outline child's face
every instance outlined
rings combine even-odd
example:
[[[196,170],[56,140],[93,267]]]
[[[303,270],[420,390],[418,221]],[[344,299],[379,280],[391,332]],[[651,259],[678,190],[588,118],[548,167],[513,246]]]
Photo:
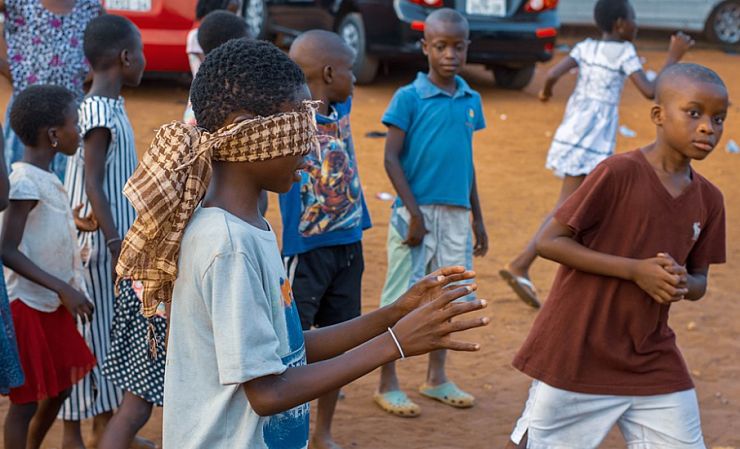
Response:
[[[68,111],[65,115],[65,122],[63,126],[53,129],[57,143],[57,150],[62,153],[69,156],[74,155],[79,146],[79,141],[80,137],[78,123],[78,114],[76,104],[69,105]]]
[[[441,77],[446,79],[451,78],[458,74],[465,64],[466,60],[468,45],[468,31],[466,26],[462,23],[453,23],[437,21],[438,22],[429,23],[426,29],[422,43],[423,52],[427,56],[430,70],[434,72]]]
[[[628,6],[628,13],[627,17],[618,20],[615,25],[617,33],[621,39],[627,41],[631,42],[635,39],[637,34],[636,15],[634,9],[630,3]]]
[[[227,5],[226,10],[235,14],[237,14],[238,13],[240,9],[242,4],[241,0],[230,0]]]
[[[253,180],[261,189],[278,193],[287,193],[291,188],[293,183],[300,181],[301,177],[301,172],[305,167],[304,156],[295,155],[291,155],[268,160],[246,163],[245,166],[249,172],[244,175],[251,177]],[[280,105],[278,112],[282,113],[295,111],[302,107],[303,102],[311,99],[311,95],[307,85],[304,84],[297,92],[294,100]]]
[[[352,69],[354,61],[354,54],[348,46],[342,53],[333,58],[331,66],[331,79],[324,79],[328,84],[328,100],[332,103],[343,103],[352,95],[355,79]]]
[[[661,98],[660,104],[653,107],[653,119],[662,131],[661,136],[669,146],[688,158],[696,160],[703,160],[711,153],[719,142],[723,133],[724,121],[727,115],[728,103],[727,91],[720,86],[711,83],[678,78],[681,85],[674,88]]]
[[[143,52],[143,45],[140,32],[137,29],[135,39],[126,51],[126,56],[124,66],[124,84],[128,86],[138,86],[141,81],[146,64],[146,59]]]

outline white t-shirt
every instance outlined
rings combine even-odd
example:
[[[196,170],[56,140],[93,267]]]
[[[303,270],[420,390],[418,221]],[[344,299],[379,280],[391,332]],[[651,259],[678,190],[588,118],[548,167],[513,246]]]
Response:
[[[260,230],[219,208],[198,208],[184,233],[179,260],[179,274],[174,286],[166,364],[163,433],[163,446],[167,448],[190,449],[305,449],[308,443],[309,405],[304,404],[283,413],[261,418],[250,406],[242,384],[259,377],[282,374],[287,368],[306,364],[305,348],[300,320],[273,232]]]
[[[192,76],[195,77],[202,62],[201,58],[204,54],[203,50],[198,41],[198,29],[194,28],[187,34],[186,50],[191,70]]]
[[[24,162],[18,162],[12,165],[12,171],[9,177],[10,185],[9,200],[36,200],[37,204],[28,215],[19,248],[22,253],[43,270],[82,291],[86,293],[84,275],[75,226],[66,190],[56,175]],[[30,307],[43,312],[54,312],[61,303],[59,297],[55,292],[35,283],[5,267],[4,274],[7,284],[8,296],[11,302],[18,299]]]

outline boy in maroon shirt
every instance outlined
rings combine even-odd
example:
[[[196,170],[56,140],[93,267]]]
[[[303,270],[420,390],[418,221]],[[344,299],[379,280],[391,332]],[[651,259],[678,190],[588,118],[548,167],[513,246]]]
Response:
[[[513,363],[516,368],[534,378],[525,409],[512,434],[508,448],[596,448],[616,422],[629,448],[704,448],[694,386],[668,323],[669,305],[680,300],[698,300],[705,294],[709,264],[725,262],[725,215],[721,191],[691,168],[691,160],[705,160],[721,139],[729,99],[725,85],[716,73],[696,64],[678,64],[665,70],[658,79],[656,102],[650,113],[658,131],[655,142],[641,149],[612,157],[599,165],[578,190],[564,203],[537,239],[538,254],[561,263],[549,297]]]

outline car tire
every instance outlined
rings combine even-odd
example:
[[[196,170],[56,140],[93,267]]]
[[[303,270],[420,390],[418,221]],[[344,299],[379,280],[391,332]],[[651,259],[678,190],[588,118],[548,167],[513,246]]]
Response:
[[[356,80],[358,84],[367,84],[372,82],[377,75],[379,63],[377,58],[367,53],[367,45],[365,29],[362,17],[359,13],[353,12],[344,16],[339,22],[337,28],[337,32],[347,44],[354,50],[356,55],[353,70]]]
[[[736,46],[740,44],[740,1],[736,0],[729,0],[721,3],[716,7],[709,16],[706,23],[705,28],[708,39],[717,43],[730,46]]]
[[[503,65],[493,65],[491,68],[497,85],[503,89],[520,90],[527,86],[534,76],[535,68],[535,63],[515,67]]]
[[[266,39],[268,35],[267,24],[268,23],[267,16],[267,7],[266,0],[245,0],[242,9],[242,15],[247,25],[250,35],[251,36],[256,39]]]

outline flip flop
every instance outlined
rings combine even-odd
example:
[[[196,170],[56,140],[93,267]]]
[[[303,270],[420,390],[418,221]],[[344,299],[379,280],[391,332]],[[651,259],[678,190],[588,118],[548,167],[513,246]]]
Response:
[[[401,417],[416,417],[420,415],[421,409],[416,403],[412,402],[404,392],[399,390],[396,390],[383,393],[375,392],[373,398],[375,403],[383,410],[390,414]]]
[[[434,399],[456,408],[469,408],[474,406],[475,402],[474,396],[462,390],[452,382],[447,382],[440,385],[433,387],[425,383],[419,387],[420,394],[429,398]]]
[[[525,277],[521,276],[517,276],[510,272],[507,268],[499,270],[499,274],[507,283],[522,301],[531,307],[539,309],[541,305],[538,299],[536,289],[531,281]]]

